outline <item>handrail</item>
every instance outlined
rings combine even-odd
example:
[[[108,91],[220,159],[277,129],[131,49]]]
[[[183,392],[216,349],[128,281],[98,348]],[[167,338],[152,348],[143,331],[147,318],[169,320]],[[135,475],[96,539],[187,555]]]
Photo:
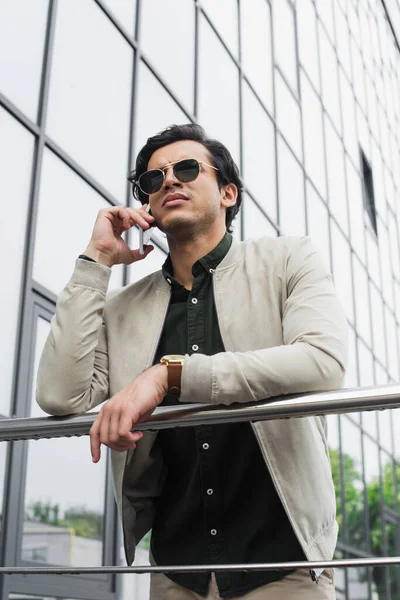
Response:
[[[136,425],[133,429],[142,431],[194,426],[204,424],[257,421],[356,412],[367,410],[379,410],[400,408],[400,383],[381,386],[376,386],[283,396],[259,402],[226,406],[214,406],[207,404],[184,404],[177,406],[157,408],[147,421]],[[85,413],[87,414],[61,417],[19,418],[0,419],[0,441],[11,441],[88,435],[90,428],[98,413]]]
[[[212,572],[251,571],[278,571],[304,569],[314,571],[318,569],[339,568],[348,568],[396,565],[400,565],[400,557],[377,557],[375,558],[339,559],[328,561],[305,561],[274,563],[258,563],[214,565],[215,564],[203,565],[165,566],[111,566],[89,567],[64,567],[66,568],[48,566],[42,567],[0,567],[0,574],[12,575],[43,574],[66,575],[109,574],[129,574],[164,573]]]

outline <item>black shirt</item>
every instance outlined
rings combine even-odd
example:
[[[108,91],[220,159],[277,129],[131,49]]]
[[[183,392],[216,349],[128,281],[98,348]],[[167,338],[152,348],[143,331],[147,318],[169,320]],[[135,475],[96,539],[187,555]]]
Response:
[[[228,564],[306,560],[276,491],[262,456],[250,423],[234,423],[162,430],[158,436],[168,473],[162,494],[158,501],[152,533],[151,548],[156,563],[162,565]],[[228,232],[214,250],[193,265],[192,272],[194,277],[192,290],[187,290],[174,278],[170,256],[164,263],[163,274],[171,286],[171,300],[155,360],[156,363],[165,354],[188,354],[199,353],[211,355],[224,351],[213,297],[213,272],[231,247],[232,237]],[[283,578],[288,572],[251,572],[217,573],[216,578],[220,595],[225,598],[239,595],[263,585]],[[185,574],[167,574],[173,581],[201,595],[207,595],[210,573],[189,573]],[[176,396],[167,396],[161,405],[179,404]]]

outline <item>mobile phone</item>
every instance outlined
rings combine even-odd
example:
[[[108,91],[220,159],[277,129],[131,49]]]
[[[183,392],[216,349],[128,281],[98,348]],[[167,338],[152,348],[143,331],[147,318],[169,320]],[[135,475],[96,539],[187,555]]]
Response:
[[[150,241],[152,233],[151,228],[144,230],[139,226],[139,251],[142,256],[144,253],[144,246],[148,244]],[[146,211],[146,212],[150,212],[150,205],[148,205]]]

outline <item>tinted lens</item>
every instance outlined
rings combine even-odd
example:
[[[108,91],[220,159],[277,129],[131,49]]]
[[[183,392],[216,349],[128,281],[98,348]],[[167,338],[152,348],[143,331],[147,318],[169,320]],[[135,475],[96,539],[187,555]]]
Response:
[[[196,179],[199,174],[200,167],[198,162],[194,159],[187,159],[179,162],[174,165],[173,170],[176,177],[179,181],[184,182],[190,182]]]
[[[152,194],[160,190],[162,186],[164,177],[163,176],[163,172],[158,169],[150,170],[142,174],[139,178],[138,182],[141,189],[144,193],[148,194]]]

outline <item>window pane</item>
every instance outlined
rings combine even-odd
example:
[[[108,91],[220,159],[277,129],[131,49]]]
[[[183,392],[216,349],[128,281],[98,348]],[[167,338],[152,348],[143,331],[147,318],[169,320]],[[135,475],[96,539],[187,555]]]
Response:
[[[304,74],[302,72],[301,77],[301,84],[304,140],[305,154],[305,164],[307,172],[324,199],[326,195],[325,168],[322,123],[322,109],[320,101],[316,95]]]
[[[364,435],[364,463],[369,513],[369,532],[372,554],[379,555],[383,555],[382,535],[381,508],[380,510],[379,456],[377,444]],[[376,413],[367,413],[371,415]]]
[[[351,78],[351,60],[350,55],[349,34],[347,22],[345,16],[342,11],[339,7],[335,6],[335,18],[336,32],[337,50],[339,59],[348,77]]]
[[[330,271],[330,247],[329,224],[327,208],[325,204],[320,198],[310,183],[308,181],[306,185],[307,203],[307,215],[308,235],[312,238],[314,243],[318,246],[325,260],[326,266]]]
[[[345,494],[345,502],[348,536],[347,543],[360,549],[365,548],[366,542],[366,534],[364,524],[364,503],[363,492],[364,488],[362,470],[361,435],[360,429],[346,416],[341,417],[342,431],[342,450],[344,470]]]
[[[275,80],[276,82],[276,112],[277,124],[283,135],[299,159],[302,160],[302,145],[301,132],[300,111],[299,106],[278,72],[277,71]]]
[[[103,449],[102,459],[98,465],[94,466],[91,459],[88,438],[84,436],[79,438],[61,438],[28,442],[28,452],[25,503],[25,516],[21,559],[26,560],[54,564],[76,566],[98,566],[102,564],[103,530],[103,521],[105,490],[106,454]],[[36,377],[39,360],[50,326],[49,322],[39,317],[37,323],[33,387],[34,391],[36,384]],[[35,402],[33,392],[30,417],[46,416]]]
[[[326,30],[332,43],[336,42],[335,41],[334,25],[333,10],[333,5],[332,0],[323,0],[323,2],[317,2],[316,5],[318,15]]]
[[[374,364],[373,357],[371,352],[361,340],[362,339],[358,338],[358,359],[360,379],[360,387],[366,387],[374,385],[375,381],[374,374]]]
[[[202,0],[202,6],[215,27],[235,57],[237,57],[238,51],[238,4],[237,0],[218,0],[218,3],[213,0]]]
[[[323,102],[326,109],[334,123],[337,130],[341,132],[340,111],[340,103],[338,85],[337,58],[334,50],[320,26],[319,31],[321,69]]]
[[[239,163],[239,83],[238,70],[206,20],[203,16],[200,21],[200,35],[199,46],[200,50],[199,65],[199,97],[198,112],[200,124],[205,127],[208,135],[216,138],[226,145],[237,163]],[[214,90],[211,101],[210,90]]]
[[[243,202],[244,228],[244,239],[254,239],[266,236],[276,237],[277,233],[275,229],[269,221],[248,194],[244,194]]]
[[[274,32],[279,32],[279,35],[274,36],[275,57],[276,61],[281,68],[290,86],[297,94],[297,67],[295,39],[295,30],[294,13],[290,4],[285,0],[275,0],[273,3],[273,22]]]
[[[36,281],[56,294],[62,290],[71,277],[75,262],[79,254],[83,253],[89,242],[97,214],[100,209],[110,207],[108,203],[65,164],[48,149],[44,154],[43,167],[41,176],[40,193],[33,268],[33,276]],[[110,289],[121,286],[122,280],[122,265],[113,266],[110,284]]]
[[[356,326],[357,332],[364,340],[369,345],[371,345],[371,323],[369,303],[369,293],[368,278],[366,270],[361,265],[358,260],[354,257],[353,264],[354,283],[356,311]]]
[[[327,170],[328,188],[329,206],[333,214],[344,232],[348,235],[348,223],[347,204],[345,180],[344,163],[344,149],[341,141],[327,118],[325,118],[325,132],[327,160]]]
[[[272,115],[273,109],[273,101],[272,58],[271,35],[271,17],[269,4],[264,0],[254,0],[251,3],[245,2],[241,4],[241,24],[242,66],[244,73],[248,78],[255,90]]]
[[[317,30],[316,25],[315,9],[311,0],[302,0],[296,5],[297,15],[297,20],[299,47],[299,55],[300,61],[317,90],[320,90],[319,75],[318,52]]]
[[[347,79],[342,70],[339,71],[340,79],[340,85],[343,126],[343,136],[346,149],[355,165],[358,165],[359,161],[359,152],[355,118],[355,103],[353,91]]]
[[[7,2],[0,2],[0,91],[4,94],[24,112],[31,120],[36,121],[37,117],[41,79],[48,8],[48,0],[14,0]]]
[[[0,238],[7,253],[7,259],[3,261],[4,278],[7,284],[2,286],[1,302],[2,312],[2,323],[0,341],[0,414],[8,414],[10,408],[12,385],[14,351],[18,326],[18,320],[20,292],[26,235],[29,198],[34,142],[33,136],[4,110],[0,106],[0,194],[5,204],[5,198],[11,210],[10,218],[0,218]]]
[[[141,41],[146,55],[160,74],[168,83],[172,90],[187,106],[190,112],[193,112],[194,78],[195,3],[186,0],[147,0],[141,4]],[[179,35],[170,35],[175,28],[177,16],[179,16],[179,21],[185,25],[179,28]]]
[[[348,158],[346,156],[346,167],[347,185],[350,225],[350,233],[352,246],[360,258],[361,262],[365,263],[365,252],[364,229],[364,207],[362,195],[361,180],[359,175],[352,165]]]
[[[397,347],[396,324],[394,316],[392,312],[385,306],[386,337],[387,335],[388,363],[388,369],[391,376],[396,382],[399,378],[398,348]]]
[[[334,222],[331,222],[332,255],[333,275],[335,288],[339,298],[342,303],[348,319],[353,323],[354,321],[353,298],[351,263],[351,257],[350,248],[348,243]]]
[[[135,128],[135,151],[137,154],[145,144],[148,137],[152,136],[166,127],[172,124],[182,124],[188,121],[187,117],[161,85],[144,63],[140,63],[139,71],[138,100],[138,105]]]
[[[136,10],[137,0],[102,0],[114,14],[123,26],[131,35],[135,35],[136,14]]]
[[[354,388],[358,387],[359,383],[357,364],[357,344],[356,335],[353,327],[349,327],[348,332],[348,360],[346,370],[345,381],[344,388]],[[354,419],[360,413],[352,413]]]
[[[305,235],[306,231],[304,193],[304,178],[302,169],[284,142],[279,135],[278,140],[278,167],[279,189],[279,219],[281,234],[288,235]]]
[[[386,365],[386,354],[385,333],[382,298],[380,294],[372,283],[370,283],[371,310],[373,317],[372,321],[373,339],[373,349],[375,354],[382,364]]]
[[[247,187],[274,223],[277,219],[276,202],[274,128],[272,122],[246,83],[244,83],[243,92],[243,162],[244,180]]]
[[[125,201],[130,120],[131,88],[133,61],[132,49],[95,2],[76,2],[61,0],[58,5],[50,87],[47,132],[54,140],[118,199],[121,203]],[[90,30],[90,44],[87,36]]]

